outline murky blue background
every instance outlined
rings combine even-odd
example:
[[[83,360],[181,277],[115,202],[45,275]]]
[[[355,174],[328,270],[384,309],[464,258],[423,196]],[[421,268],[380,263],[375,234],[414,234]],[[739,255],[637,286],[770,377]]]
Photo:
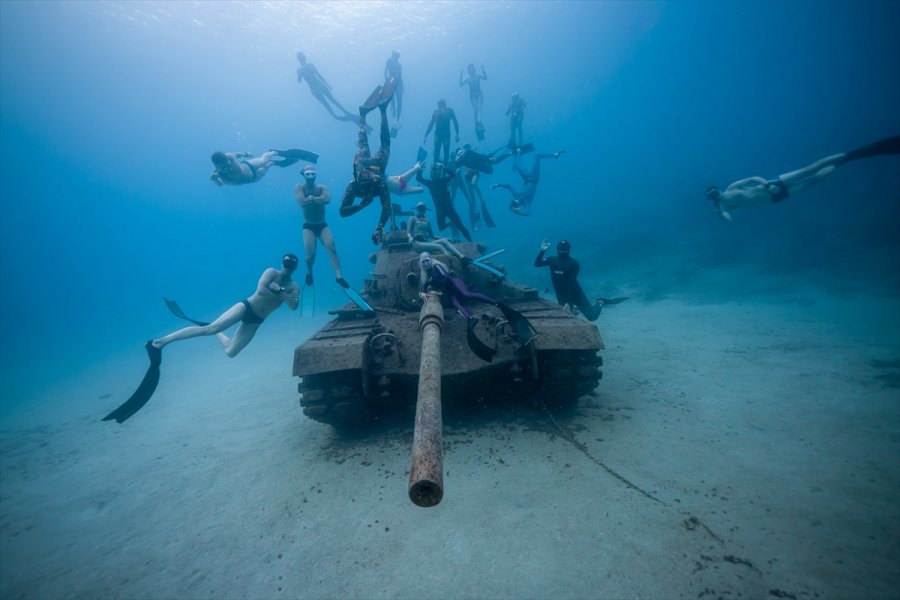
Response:
[[[485,150],[493,150],[507,140],[506,105],[516,89],[526,98],[525,137],[543,151],[568,150],[561,160],[546,162],[533,213],[527,220],[505,211],[509,197],[487,185],[516,179],[504,164],[481,184],[499,227],[475,236],[493,248],[508,247],[505,264],[521,280],[544,287],[546,274],[530,267],[541,238],[570,238],[586,279],[642,267],[655,278],[618,282],[639,287],[650,297],[677,292],[679,284],[712,267],[759,274],[751,287],[763,294],[773,273],[864,293],[897,293],[900,258],[900,160],[890,156],[852,163],[785,204],[737,212],[733,224],[719,221],[702,195],[705,187],[753,175],[772,177],[900,131],[900,4],[893,2],[631,3],[551,2],[396,3],[36,2],[0,2],[0,262],[0,374],[3,409],[28,401],[28,390],[94,365],[181,325],[165,310],[161,296],[173,297],[197,317],[211,317],[252,292],[258,275],[288,250],[302,256],[299,211],[292,194],[300,168],[273,169],[262,181],[247,186],[218,188],[208,180],[211,152],[297,147],[320,152],[319,178],[338,200],[351,173],[356,128],[331,119],[296,76],[296,52],[303,50],[333,87],[336,97],[352,111],[382,79],[384,60],[399,48],[406,86],[402,129],[394,144],[389,172],[397,173],[411,166],[437,98],[444,97],[460,118],[462,142],[475,141],[467,89],[457,87],[459,71],[471,62],[485,66]],[[377,208],[340,220],[333,205],[328,212],[349,281],[362,286]],[[342,302],[322,251],[316,265],[320,311]],[[710,297],[728,297],[731,291],[720,286],[706,290]],[[420,198],[399,200],[408,207]]]

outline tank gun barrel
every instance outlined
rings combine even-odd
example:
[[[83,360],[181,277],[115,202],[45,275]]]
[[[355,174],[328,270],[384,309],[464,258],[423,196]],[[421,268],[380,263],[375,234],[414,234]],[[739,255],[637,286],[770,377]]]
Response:
[[[415,423],[408,494],[412,502],[421,507],[431,507],[439,504],[443,496],[441,386],[441,349],[440,342],[444,319],[439,296],[431,293],[423,303],[419,317],[419,326],[422,338]]]

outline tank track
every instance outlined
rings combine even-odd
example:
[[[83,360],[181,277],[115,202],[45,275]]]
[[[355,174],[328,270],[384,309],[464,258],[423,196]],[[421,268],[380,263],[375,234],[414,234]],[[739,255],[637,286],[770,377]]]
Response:
[[[298,385],[299,401],[305,415],[314,420],[335,426],[349,426],[372,421],[397,408],[396,404],[390,403],[380,410],[365,401],[360,372],[353,370],[304,376]],[[594,389],[602,377],[602,357],[594,350],[553,350],[540,353],[538,357],[540,383],[531,398],[534,402],[541,401],[549,408],[558,409],[573,407],[580,398]],[[414,406],[416,398],[410,397],[410,406]]]
[[[602,358],[595,350],[551,350],[539,354],[538,361],[541,384],[534,398],[541,400],[548,408],[567,408],[575,405],[580,397],[591,392],[598,384],[602,376]]]
[[[358,370],[349,370],[303,376],[298,385],[299,401],[305,415],[312,419],[323,423],[335,425],[359,423],[372,417],[371,411],[364,405],[362,383]]]

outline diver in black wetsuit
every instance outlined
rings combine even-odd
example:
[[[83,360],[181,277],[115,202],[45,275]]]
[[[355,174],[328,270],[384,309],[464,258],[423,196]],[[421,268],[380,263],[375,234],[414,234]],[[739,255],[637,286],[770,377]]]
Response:
[[[550,267],[552,284],[559,304],[571,310],[577,306],[581,313],[590,321],[595,321],[599,316],[605,304],[616,304],[628,298],[619,298],[611,299],[597,298],[592,305],[577,280],[580,270],[580,266],[577,260],[570,256],[571,244],[564,239],[557,244],[557,256],[543,257],[551,245],[544,239],[534,263],[535,267]]]
[[[420,170],[416,175],[417,181],[428,188],[435,206],[437,225],[440,232],[446,229],[448,219],[457,230],[461,232],[468,241],[473,241],[469,232],[465,227],[459,215],[455,210],[449,185],[456,175],[455,171],[447,168],[441,163],[437,161],[430,170],[431,180],[424,179]]]

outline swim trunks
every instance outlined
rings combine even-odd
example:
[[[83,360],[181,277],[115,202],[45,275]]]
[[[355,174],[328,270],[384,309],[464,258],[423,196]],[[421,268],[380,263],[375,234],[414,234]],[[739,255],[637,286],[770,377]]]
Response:
[[[316,236],[319,236],[324,228],[328,226],[326,222],[320,223],[304,223],[302,228],[312,231]]]
[[[262,323],[264,319],[260,317],[254,312],[249,303],[248,300],[241,300],[241,303],[245,306],[245,310],[244,315],[241,319],[243,323],[248,324],[258,325]]]
[[[781,202],[789,197],[789,191],[787,185],[780,179],[775,179],[767,182],[767,191],[769,191],[773,203]],[[770,185],[779,189],[776,193],[772,193],[769,189]]]
[[[241,161],[242,163],[243,164],[247,166],[251,173],[252,177],[252,181],[256,181],[258,178],[258,174],[257,170],[250,162],[246,161]]]
[[[405,178],[401,177],[398,177],[398,178],[400,185],[400,192],[402,193],[406,188],[408,184],[408,183]]]

